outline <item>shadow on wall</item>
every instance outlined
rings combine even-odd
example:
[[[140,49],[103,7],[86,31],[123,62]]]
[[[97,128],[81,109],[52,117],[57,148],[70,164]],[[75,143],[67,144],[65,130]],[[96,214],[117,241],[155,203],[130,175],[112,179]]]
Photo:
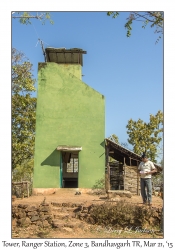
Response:
[[[99,157],[99,158],[103,156],[105,153],[106,152],[102,153]]]
[[[41,164],[41,166],[47,165],[48,167],[48,165],[51,166],[57,166],[61,165],[58,163],[60,163],[60,159],[59,154],[57,149],[55,149]]]
[[[105,148],[105,141],[103,141],[99,144],[104,148]],[[99,157],[99,158],[103,156],[105,153],[106,152],[102,153]]]
[[[103,141],[99,144],[104,148],[105,148],[105,141]]]

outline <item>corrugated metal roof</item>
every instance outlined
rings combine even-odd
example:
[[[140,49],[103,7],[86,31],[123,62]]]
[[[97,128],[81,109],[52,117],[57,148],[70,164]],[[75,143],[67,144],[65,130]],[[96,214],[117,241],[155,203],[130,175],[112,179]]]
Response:
[[[79,48],[73,48],[69,49],[63,48],[51,48],[49,47],[45,49],[46,57],[47,62],[53,62],[61,64],[80,64],[82,67],[83,65],[83,54],[87,54],[87,52]]]

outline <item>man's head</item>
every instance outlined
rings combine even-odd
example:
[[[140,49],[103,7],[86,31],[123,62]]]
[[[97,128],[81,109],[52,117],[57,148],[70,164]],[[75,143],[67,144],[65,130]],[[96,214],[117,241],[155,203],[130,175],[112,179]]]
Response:
[[[143,162],[144,162],[148,161],[147,157],[145,153],[143,153],[141,157]]]

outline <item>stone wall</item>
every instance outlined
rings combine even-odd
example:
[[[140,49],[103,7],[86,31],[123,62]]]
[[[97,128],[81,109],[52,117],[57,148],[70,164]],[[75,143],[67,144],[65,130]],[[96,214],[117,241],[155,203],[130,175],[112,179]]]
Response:
[[[149,208],[149,206],[139,207],[141,206],[128,204],[118,201],[108,200],[110,201],[100,205],[88,204],[90,205],[84,205],[78,210],[76,214],[76,218],[87,222],[91,224],[101,225],[106,226],[111,226],[111,227],[123,229],[127,227],[136,228],[136,227],[153,229],[154,228],[159,228],[161,223],[162,217],[162,209],[160,208],[152,207],[154,208]]]
[[[122,226],[136,226],[149,228],[156,227],[160,227],[162,209],[158,208],[140,207],[140,206],[128,204],[122,201],[115,201],[109,199],[109,200],[100,205],[98,204],[95,205],[91,203],[70,203],[72,202],[64,203],[54,203],[56,202],[50,204],[43,201],[40,205],[32,205],[26,204],[12,205],[12,231],[17,227],[26,227],[34,225],[40,228],[56,228],[60,229],[65,227],[74,228],[76,226],[81,227],[81,220],[90,224],[104,225],[106,226],[108,225],[122,228]]]
[[[140,193],[140,177],[138,175],[138,171],[136,166],[127,166],[127,165],[123,168],[125,168],[124,185],[126,191],[127,190],[131,192],[131,193],[138,194]]]
[[[52,216],[51,209],[48,203],[43,203],[39,205],[31,205],[25,204],[13,205],[12,208],[12,229],[17,226],[22,227],[26,227],[32,224],[43,227],[49,227],[51,224],[52,220]]]

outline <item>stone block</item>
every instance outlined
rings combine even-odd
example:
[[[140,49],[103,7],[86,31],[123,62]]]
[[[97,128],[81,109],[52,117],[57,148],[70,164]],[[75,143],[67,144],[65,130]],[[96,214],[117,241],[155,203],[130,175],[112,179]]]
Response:
[[[50,210],[51,209],[47,206],[44,206],[40,208],[40,211],[43,212],[49,212]]]
[[[34,216],[32,216],[31,221],[32,222],[34,222],[40,219],[38,215]]]
[[[26,218],[26,213],[24,212],[19,212],[17,215],[18,220],[19,219],[24,218]]]
[[[65,223],[61,220],[53,220],[52,222],[52,226],[56,228],[62,229],[64,227]]]
[[[18,208],[26,209],[29,205],[27,204],[20,204],[19,203]]]
[[[42,221],[38,220],[36,223],[37,226],[42,227],[43,227],[43,225]]]
[[[68,227],[64,227],[63,226],[62,231],[69,232],[73,232],[73,228]]]
[[[49,206],[49,203],[41,203],[40,206]]]
[[[25,211],[28,212],[30,212],[37,211],[38,207],[36,206],[28,206]]]
[[[50,227],[50,225],[48,221],[46,220],[44,220],[43,223],[42,223],[44,228]]]
[[[62,206],[62,203],[52,202],[51,204],[53,205],[51,206],[60,207]]]
[[[38,215],[37,211],[31,211],[33,212],[29,212],[26,214],[30,217],[37,215]]]
[[[17,220],[18,225],[24,227],[22,226],[27,226],[31,224],[31,223],[30,219],[26,217],[27,218],[22,218]]]

